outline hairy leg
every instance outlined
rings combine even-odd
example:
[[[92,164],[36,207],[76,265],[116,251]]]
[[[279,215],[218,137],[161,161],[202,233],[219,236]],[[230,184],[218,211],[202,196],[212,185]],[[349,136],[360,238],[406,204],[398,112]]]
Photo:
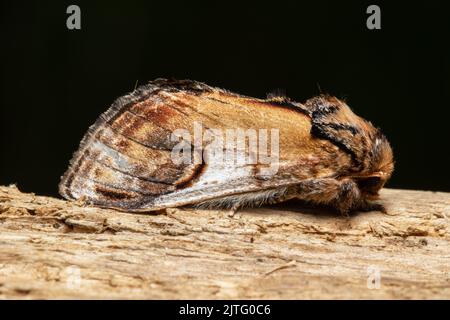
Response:
[[[350,211],[355,210],[369,211],[376,210],[385,211],[384,207],[380,204],[368,202],[362,195],[358,186],[352,179],[337,179],[327,178],[325,179],[314,179],[306,180],[301,184],[297,186],[297,198],[311,202],[311,203],[328,205],[333,207],[341,213],[347,215]]]

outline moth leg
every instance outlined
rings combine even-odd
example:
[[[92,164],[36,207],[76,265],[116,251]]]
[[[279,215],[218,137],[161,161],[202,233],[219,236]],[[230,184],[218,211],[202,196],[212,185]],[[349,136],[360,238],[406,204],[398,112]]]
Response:
[[[337,197],[332,204],[342,215],[348,216],[350,211],[359,207],[359,203],[361,202],[361,194],[359,188],[356,183],[352,180],[348,179],[343,179],[345,180],[341,180],[338,189],[338,193]]]
[[[344,215],[348,215],[349,212],[353,210],[365,210],[369,211],[374,209],[379,210],[380,206],[376,204],[368,203],[362,196],[357,184],[352,179],[341,179],[341,180],[329,178],[317,179],[308,180],[298,185],[297,190],[297,198],[316,204],[323,205],[330,205]]]
[[[359,210],[368,212],[369,211],[379,211],[385,213],[387,213],[387,211],[385,207],[381,204],[379,203],[369,202],[365,200],[363,200],[360,205],[358,209]]]

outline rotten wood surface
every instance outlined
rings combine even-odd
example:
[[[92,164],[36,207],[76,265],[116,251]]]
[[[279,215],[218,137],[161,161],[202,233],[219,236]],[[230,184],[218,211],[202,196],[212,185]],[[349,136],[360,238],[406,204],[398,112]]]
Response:
[[[317,298],[322,299],[371,298],[394,299],[423,298],[450,298],[450,193],[384,189],[381,193],[381,201],[387,207],[388,215],[379,212],[359,213],[346,218],[329,211],[303,207],[294,202],[276,206],[243,210],[231,218],[226,211],[181,209],[172,209],[156,214],[134,214],[96,208],[52,198],[22,193],[14,186],[0,188],[0,298],[78,298],[173,299],[302,299]]]

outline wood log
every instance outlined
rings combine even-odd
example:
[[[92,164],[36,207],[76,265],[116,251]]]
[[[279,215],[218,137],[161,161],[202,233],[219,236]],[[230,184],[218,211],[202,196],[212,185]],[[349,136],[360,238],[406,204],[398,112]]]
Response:
[[[386,206],[388,213],[375,212],[357,213],[345,218],[329,210],[307,207],[296,202],[239,211],[234,217],[229,217],[227,212],[214,210],[171,209],[155,214],[135,214],[97,208],[53,198],[22,193],[14,186],[2,186],[0,190],[0,298],[46,299],[63,298],[190,299],[378,299],[393,299],[450,298],[450,193],[386,189],[382,189],[380,201]]]

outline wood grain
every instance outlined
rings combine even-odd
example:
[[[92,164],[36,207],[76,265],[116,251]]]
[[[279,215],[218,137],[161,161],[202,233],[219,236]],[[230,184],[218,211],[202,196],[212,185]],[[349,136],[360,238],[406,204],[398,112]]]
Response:
[[[283,205],[241,211],[232,219],[223,211],[171,209],[156,215],[134,214],[83,206],[74,202],[22,193],[14,186],[0,188],[0,298],[36,299],[73,298],[178,299],[306,299],[341,299],[376,298],[389,299],[450,298],[450,193],[384,189],[381,193],[382,202],[387,206],[388,214],[378,212],[362,213],[347,217],[341,217],[329,211],[305,207],[293,202]],[[379,290],[370,283],[371,276],[380,271]]]

